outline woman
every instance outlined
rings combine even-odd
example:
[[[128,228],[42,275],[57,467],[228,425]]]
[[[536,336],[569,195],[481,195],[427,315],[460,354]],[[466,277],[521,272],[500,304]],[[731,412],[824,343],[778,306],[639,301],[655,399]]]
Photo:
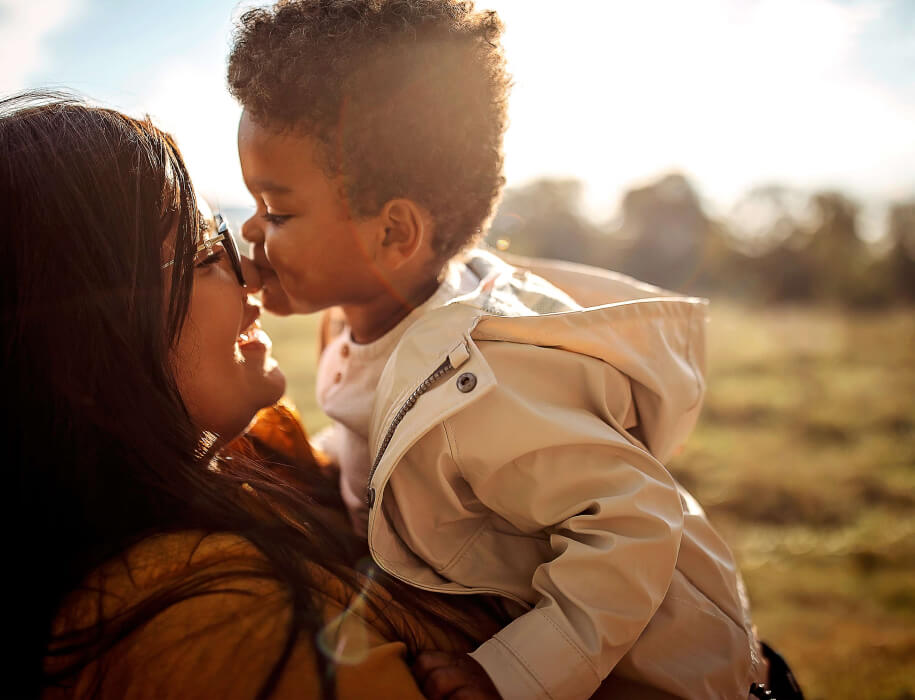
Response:
[[[333,480],[326,477],[291,413],[279,408],[262,411],[245,439],[236,440],[260,410],[277,402],[286,382],[270,356],[270,341],[257,326],[259,308],[248,300],[240,261],[218,224],[201,213],[175,142],[151,124],[50,94],[31,93],[0,101],[0,187],[8,265],[1,285],[4,326],[3,372],[13,416],[2,428],[15,492],[7,499],[14,579],[12,676],[3,681],[13,695],[132,697],[421,697],[407,667],[405,648],[469,649],[500,623],[465,601],[460,612],[449,599],[432,599],[356,564],[365,554],[359,541],[346,535]]]

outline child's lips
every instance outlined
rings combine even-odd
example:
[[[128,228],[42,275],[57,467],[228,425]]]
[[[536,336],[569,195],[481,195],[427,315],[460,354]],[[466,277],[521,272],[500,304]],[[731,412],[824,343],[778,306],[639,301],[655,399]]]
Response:
[[[290,301],[277,276],[273,270],[264,270],[261,281],[261,298],[265,309],[277,315],[288,315],[292,313]]]
[[[276,273],[273,269],[263,269],[261,272],[261,287],[262,291],[276,293],[281,292],[282,288],[278,277]]]
[[[275,274],[272,266],[267,258],[263,244],[255,244],[252,247],[250,256],[255,265],[264,276],[269,273],[273,273]]]

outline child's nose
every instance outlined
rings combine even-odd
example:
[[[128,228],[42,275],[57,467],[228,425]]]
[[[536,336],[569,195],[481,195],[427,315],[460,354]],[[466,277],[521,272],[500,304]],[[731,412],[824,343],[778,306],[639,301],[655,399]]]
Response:
[[[264,243],[264,236],[263,231],[257,220],[257,214],[255,213],[243,223],[241,230],[242,236],[244,239],[255,245]]]

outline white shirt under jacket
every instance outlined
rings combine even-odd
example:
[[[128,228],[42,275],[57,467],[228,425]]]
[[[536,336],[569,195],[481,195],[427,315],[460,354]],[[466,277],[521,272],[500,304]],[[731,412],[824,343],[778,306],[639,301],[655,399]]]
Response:
[[[456,594],[489,593],[514,601],[519,616],[473,653],[506,699],[662,698],[746,698],[751,683],[766,680],[735,559],[694,500],[663,466],[692,430],[703,396],[705,300],[676,296],[612,273],[578,265],[525,261],[510,265],[490,252],[474,250],[462,261],[478,281],[474,290],[420,316],[403,333],[384,365],[372,405],[367,449],[372,461],[363,494],[370,505],[367,534],[372,557],[388,573],[424,589]]]

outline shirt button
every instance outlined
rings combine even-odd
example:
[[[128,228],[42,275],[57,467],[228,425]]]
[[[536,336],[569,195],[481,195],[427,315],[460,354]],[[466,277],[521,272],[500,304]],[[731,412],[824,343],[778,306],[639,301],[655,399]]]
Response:
[[[349,346],[347,344],[343,344],[340,351],[341,355],[341,356],[345,358],[349,356],[350,352]]]
[[[341,382],[342,378],[342,373],[338,372],[337,372],[334,377],[334,383],[337,384]]]

